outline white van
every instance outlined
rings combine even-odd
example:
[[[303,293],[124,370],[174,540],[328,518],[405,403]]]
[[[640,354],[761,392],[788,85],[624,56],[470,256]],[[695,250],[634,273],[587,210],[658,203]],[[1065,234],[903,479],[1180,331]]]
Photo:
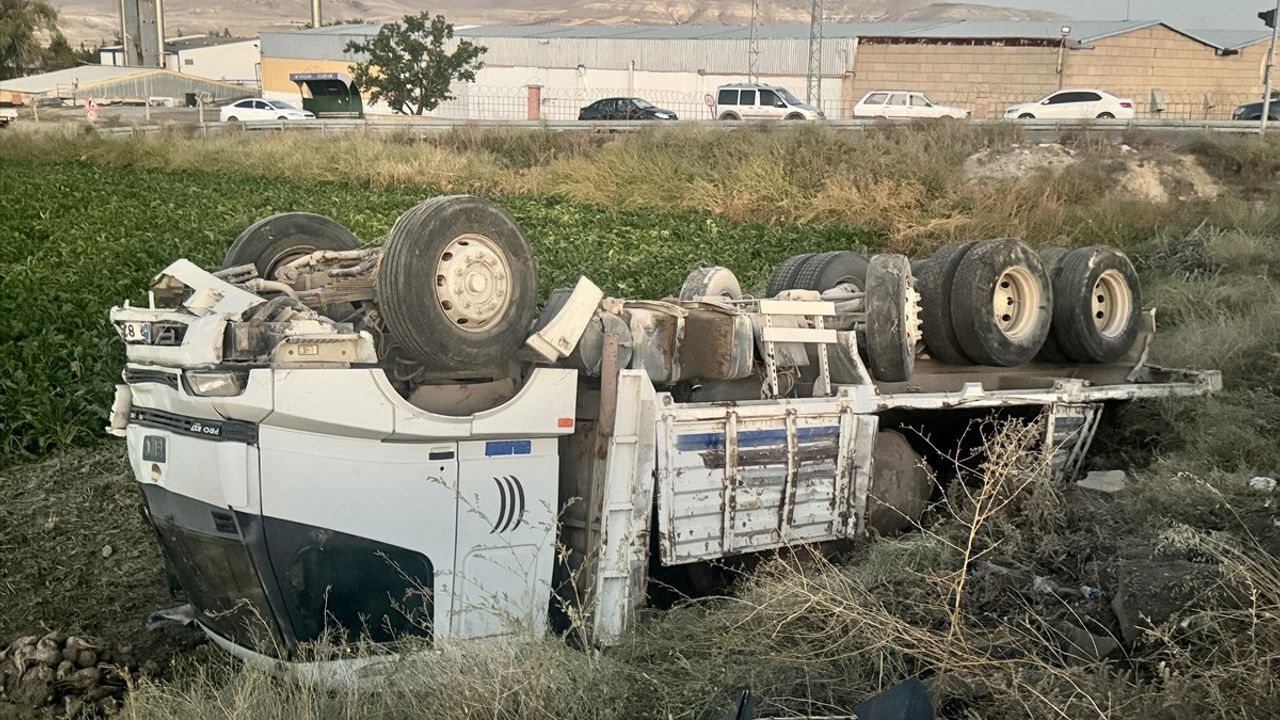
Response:
[[[717,93],[716,115],[718,119],[730,121],[764,119],[811,120],[824,118],[823,112],[817,108],[802,102],[784,87],[755,83],[738,83],[720,86]]]

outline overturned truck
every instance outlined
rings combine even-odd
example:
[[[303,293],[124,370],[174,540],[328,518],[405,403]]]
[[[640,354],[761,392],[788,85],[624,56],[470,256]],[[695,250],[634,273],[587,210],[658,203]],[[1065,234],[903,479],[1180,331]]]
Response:
[[[925,511],[941,466],[924,439],[994,412],[1036,418],[1060,476],[1078,473],[1105,405],[1134,399],[1204,395],[1221,387],[1218,372],[1159,369],[1147,362],[1155,315],[1142,309],[1137,278],[1124,254],[1107,248],[1032,250],[1012,239],[948,246],[926,260],[845,252],[797,255],[776,268],[764,297],[747,297],[728,268],[697,268],[675,296],[661,300],[610,298],[587,279],[550,293],[539,314],[533,252],[519,226],[500,207],[470,196],[429,199],[400,216],[382,246],[368,247],[331,219],[304,213],[276,214],[249,227],[229,248],[223,268],[211,273],[180,259],[154,278],[146,307],[116,306],[110,319],[126,344],[127,362],[112,413],[111,432],[127,437],[128,455],[175,584],[193,605],[195,621],[216,643],[238,656],[323,675],[349,673],[355,660],[297,663],[320,638],[361,636],[392,649],[406,636],[438,641],[546,632],[572,616],[593,643],[614,642],[645,604],[652,579],[697,587],[714,581],[716,565],[791,546],[838,542],[908,527]]]

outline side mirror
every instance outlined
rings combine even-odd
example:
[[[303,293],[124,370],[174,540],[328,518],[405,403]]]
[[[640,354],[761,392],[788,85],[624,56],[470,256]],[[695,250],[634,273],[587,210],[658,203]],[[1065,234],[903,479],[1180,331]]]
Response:
[[[784,108],[784,109],[788,107],[786,103],[780,100],[775,102],[775,107],[778,108]]]

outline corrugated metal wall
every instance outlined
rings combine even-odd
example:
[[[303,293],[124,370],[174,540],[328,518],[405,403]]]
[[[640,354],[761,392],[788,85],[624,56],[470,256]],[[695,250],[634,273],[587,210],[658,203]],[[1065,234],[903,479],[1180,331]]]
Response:
[[[590,69],[627,69],[633,60],[638,71],[704,72],[713,74],[736,73],[746,74],[749,42],[745,39],[667,39],[478,37],[474,41],[489,48],[483,59],[487,65],[550,68],[572,68],[583,65]],[[262,33],[261,48],[264,57],[352,61],[359,58],[342,50],[348,41],[363,39],[358,35],[287,33]],[[761,39],[758,72],[763,75],[805,75],[807,68],[808,44],[805,38]],[[857,40],[852,38],[824,39],[822,75],[839,76],[851,68]]]
[[[475,40],[489,48],[483,59],[490,65],[573,68],[580,64],[597,69],[627,69],[633,60],[636,70],[653,71],[690,72],[700,70],[713,74],[747,72],[749,40],[739,39],[623,39],[567,38],[534,39],[526,38],[489,37]],[[758,72],[763,75],[804,75],[808,67],[808,39],[767,39],[760,41]],[[856,39],[829,39],[824,42],[822,74],[839,75],[851,68]]]

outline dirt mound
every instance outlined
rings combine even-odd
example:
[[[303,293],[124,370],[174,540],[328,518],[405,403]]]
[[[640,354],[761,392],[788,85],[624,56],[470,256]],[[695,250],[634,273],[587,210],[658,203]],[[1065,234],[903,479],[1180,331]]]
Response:
[[[963,167],[963,176],[966,184],[977,185],[993,182],[1019,181],[1040,173],[1057,176],[1073,165],[1086,161],[1103,163],[1119,191],[1131,199],[1161,204],[1198,199],[1216,199],[1222,192],[1222,187],[1192,156],[1178,153],[1144,154],[1127,145],[1120,145],[1098,154],[1083,154],[1056,143],[1014,145],[1006,148],[987,148],[967,158]]]
[[[1174,200],[1215,199],[1223,192],[1220,184],[1208,174],[1195,158],[1188,155],[1173,155],[1151,159],[1126,158],[1118,175],[1119,187],[1134,199],[1158,203],[1166,203]]]
[[[1080,160],[1075,152],[1058,143],[1016,145],[1006,148],[992,148],[984,149],[967,158],[963,167],[963,176],[966,183],[974,184],[990,181],[999,181],[1025,178],[1030,175],[1043,172],[1055,175]]]

